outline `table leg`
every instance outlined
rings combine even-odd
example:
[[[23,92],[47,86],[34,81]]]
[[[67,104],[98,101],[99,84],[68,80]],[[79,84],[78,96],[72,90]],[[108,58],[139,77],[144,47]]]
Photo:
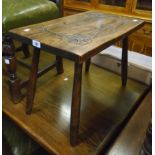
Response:
[[[85,63],[85,72],[89,72],[90,65],[91,61],[90,57]]]
[[[122,85],[122,86],[126,86],[127,80],[128,66],[128,38],[127,37],[123,39],[122,44],[122,58],[121,67],[122,65],[121,71]]]
[[[29,79],[27,91],[27,97],[26,112],[27,114],[31,114],[32,110],[32,107],[35,94],[36,87],[37,77],[38,68],[40,55],[40,49],[36,48],[34,48],[32,60],[32,65]]]
[[[59,74],[63,73],[64,69],[63,71],[63,61],[62,57],[58,56],[56,56],[56,65],[57,73]]]
[[[70,143],[73,147],[74,146],[78,143],[78,135],[80,120],[80,113],[81,97],[81,91],[82,75],[82,64],[76,63],[75,62],[74,73],[74,80],[73,87],[72,98],[71,113],[70,130]]]
[[[5,36],[4,41],[3,48],[4,46],[5,56],[5,62],[8,74],[8,79],[9,87],[11,98],[14,103],[18,103],[23,97],[22,93],[21,95],[20,81],[17,76],[16,73],[17,65],[16,65],[15,48],[12,40],[9,36]]]
[[[26,58],[30,57],[30,54],[29,49],[27,44],[22,43],[22,49],[24,54],[24,58]]]

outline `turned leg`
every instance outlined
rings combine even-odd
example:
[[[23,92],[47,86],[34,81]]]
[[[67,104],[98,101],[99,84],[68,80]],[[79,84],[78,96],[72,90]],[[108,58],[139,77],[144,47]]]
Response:
[[[89,72],[90,65],[91,61],[90,57],[85,63],[85,72]]]
[[[80,119],[80,113],[81,97],[81,91],[82,75],[82,65],[83,64],[75,63],[74,72],[74,80],[73,87],[72,98],[71,113],[70,130],[70,143],[73,147],[74,146],[78,143],[78,135]]]
[[[29,49],[27,44],[22,43],[22,49],[24,54],[24,58],[26,58],[30,57],[30,54]]]
[[[32,60],[32,65],[31,69],[30,74],[28,85],[27,92],[27,97],[26,112],[27,114],[31,114],[32,110],[33,102],[35,94],[36,87],[37,77],[38,68],[40,55],[40,49],[36,48],[34,48]]]
[[[8,74],[9,89],[10,91],[11,98],[14,103],[18,103],[23,97],[21,93],[20,85],[20,81],[17,77],[16,72],[17,66],[16,64],[15,49],[12,39],[8,36],[5,36],[4,41],[3,48],[4,46],[5,56],[5,62]]]
[[[56,56],[56,65],[57,73],[59,74],[63,73],[64,69],[63,71],[63,62],[62,57],[58,56]]]
[[[127,37],[123,39],[122,44],[122,58],[121,67],[122,65],[121,71],[122,85],[122,86],[126,86],[127,80],[128,66],[128,38]]]

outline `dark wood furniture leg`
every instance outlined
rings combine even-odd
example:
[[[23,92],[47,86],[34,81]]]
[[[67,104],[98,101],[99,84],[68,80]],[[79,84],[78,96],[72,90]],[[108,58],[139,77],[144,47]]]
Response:
[[[17,65],[16,65],[15,48],[12,40],[9,36],[5,36],[4,41],[3,48],[4,46],[5,56],[5,62],[8,74],[8,80],[10,92],[11,98],[14,103],[18,103],[23,97],[23,95],[21,93],[20,85],[20,81],[17,77],[16,72]]]
[[[32,110],[33,102],[36,88],[37,76],[39,62],[40,54],[40,49],[36,48],[34,48],[32,60],[32,64],[31,71],[28,84],[27,93],[27,97],[26,112],[27,114],[31,114]]]
[[[85,63],[85,72],[89,72],[90,65],[91,61],[90,57]]]
[[[126,86],[127,80],[128,66],[128,38],[127,37],[123,39],[122,42],[122,58],[121,67],[122,65],[121,70],[122,85],[124,88]]]
[[[58,56],[56,56],[56,65],[57,73],[59,74],[63,73],[64,69],[63,71],[63,61],[62,57]]]
[[[78,63],[75,62],[74,71],[74,80],[73,87],[72,98],[71,113],[70,130],[70,143],[73,147],[74,146],[78,143],[78,135],[80,119],[80,113],[81,97],[81,92],[82,76],[82,64]]]
[[[27,44],[22,43],[22,49],[24,54],[24,58],[26,58],[30,57],[30,54],[29,49]]]

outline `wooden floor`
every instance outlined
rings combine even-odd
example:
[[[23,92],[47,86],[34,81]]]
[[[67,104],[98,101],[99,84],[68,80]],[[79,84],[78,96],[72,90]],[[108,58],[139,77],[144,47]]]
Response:
[[[117,139],[113,142],[112,146],[109,149],[109,153],[108,151],[107,155],[139,155],[140,150],[144,141],[145,135],[146,137],[146,133],[150,120],[151,122],[151,113],[150,109],[151,101],[151,92],[149,92],[143,101],[140,106],[130,120],[123,130],[119,135]]]
[[[146,135],[146,131],[151,118],[150,107],[151,96],[151,92],[149,92],[146,96],[137,110],[133,115],[127,124],[122,130],[116,139],[113,140],[111,144],[106,153],[104,153],[104,151],[99,154],[101,155],[105,155],[103,154],[110,155],[139,155],[140,150],[144,141],[144,139]],[[35,155],[50,155],[47,151],[42,148],[43,149],[39,149]],[[145,118],[144,116],[145,113]]]
[[[8,94],[8,88],[6,84],[6,76],[3,77],[3,112],[8,116],[15,122],[27,133],[36,141],[41,145],[47,150],[52,153],[60,155],[84,155],[97,154],[98,149],[101,143],[103,144],[102,147],[104,149],[107,140],[113,132],[125,119],[129,115],[127,114],[134,109],[137,104],[137,102],[146,90],[147,86],[129,79],[127,86],[124,90],[121,86],[120,76],[109,72],[93,65],[91,65],[90,73],[86,74],[83,71],[83,78],[81,116],[80,133],[79,137],[81,142],[78,146],[74,147],[70,147],[69,140],[70,108],[72,91],[73,75],[73,66],[72,62],[68,61],[64,61],[64,70],[65,72],[61,75],[57,75],[55,70],[49,72],[38,80],[37,91],[35,98],[34,108],[32,115],[28,116],[25,113],[25,99],[20,102],[19,104],[15,105],[11,102]],[[53,58],[46,54],[41,56],[42,57],[41,61],[43,66],[49,62],[51,62]],[[21,67],[18,67],[18,75],[22,78],[28,77],[28,71],[27,71]]]

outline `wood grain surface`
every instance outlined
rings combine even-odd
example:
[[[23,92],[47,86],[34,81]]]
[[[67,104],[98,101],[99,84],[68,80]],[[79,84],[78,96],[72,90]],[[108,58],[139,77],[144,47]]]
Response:
[[[10,36],[25,43],[32,45],[32,40],[38,40],[41,44],[41,48],[57,55],[76,61],[84,61],[117,41],[122,39],[126,37],[138,29],[143,26],[144,22],[142,20],[116,15],[98,12],[96,11],[90,11],[82,13],[71,16],[61,18],[46,22],[41,23],[20,28],[14,29],[9,32]]]
[[[88,155],[95,154],[98,147],[121,121],[127,116],[129,111],[134,108],[137,103],[136,102],[141,96],[147,88],[147,86],[129,79],[126,87],[122,89],[120,79],[121,77],[108,71],[102,69],[91,64],[91,70],[88,74],[83,71],[82,90],[82,97],[80,125],[80,131],[79,136],[81,143],[75,147],[71,147],[69,140],[70,117],[71,103],[71,99],[73,79],[73,62],[64,60],[64,73],[58,76],[54,69],[42,77],[38,81],[36,94],[33,111],[30,116],[25,114],[26,99],[22,100],[19,104],[14,105],[11,101],[9,97],[9,93],[7,84],[5,83],[6,77],[3,75],[3,112],[8,116],[24,130],[28,134],[36,141],[40,144],[47,150],[52,153],[59,155]],[[42,56],[40,58],[41,66],[40,64],[39,68],[46,66],[47,62],[48,63],[55,59],[47,53],[42,53],[41,51]],[[19,65],[18,70],[18,74],[21,78],[25,78],[29,75],[29,71]],[[29,62],[30,58],[24,61]]]
[[[132,117],[128,123],[125,127],[123,131],[115,141],[107,154],[108,155],[115,155],[113,154],[120,155],[136,155],[140,154],[140,151],[145,138],[147,129],[151,119],[151,114],[150,109],[152,96],[151,91],[150,91],[145,98],[140,106],[136,112]],[[145,118],[144,116],[145,114]]]

